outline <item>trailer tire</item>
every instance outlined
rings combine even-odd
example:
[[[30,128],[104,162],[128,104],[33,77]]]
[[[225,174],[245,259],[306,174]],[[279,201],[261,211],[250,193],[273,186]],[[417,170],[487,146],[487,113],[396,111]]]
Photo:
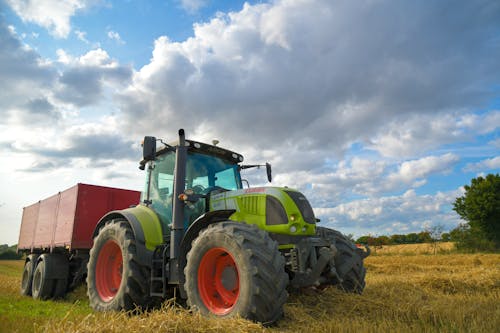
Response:
[[[357,248],[348,238],[341,233],[335,230],[323,227],[317,227],[317,236],[326,239],[336,247],[337,253],[334,260],[336,272],[340,278],[340,282],[336,279],[331,280],[331,284],[336,284],[341,289],[347,292],[351,292],[361,294],[365,286],[365,281],[366,269],[363,264],[364,255],[362,250]]]
[[[133,310],[137,307],[144,308],[151,304],[149,280],[150,268],[139,265],[135,236],[128,222],[123,219],[114,219],[105,224],[94,239],[94,243],[90,253],[87,278],[87,291],[90,305],[93,309],[98,311],[121,310]]]
[[[34,299],[44,300],[48,299],[52,297],[55,283],[55,280],[49,278],[49,274],[50,256],[47,254],[42,254],[39,258],[33,275],[32,288],[32,295]]]
[[[21,282],[21,295],[30,296],[32,295],[32,284],[33,278],[36,262],[38,258],[38,254],[30,254],[26,259],[23,271]]]
[[[286,289],[288,282],[288,277],[284,270],[285,261],[278,249],[277,243],[270,238],[267,232],[259,229],[255,226],[237,222],[227,221],[213,224],[201,231],[199,235],[192,243],[191,249],[187,255],[187,262],[184,272],[186,278],[185,287],[187,295],[187,302],[191,309],[199,311],[203,314],[221,317],[229,317],[238,316],[266,324],[270,324],[281,318],[283,314],[283,307],[288,295]]]

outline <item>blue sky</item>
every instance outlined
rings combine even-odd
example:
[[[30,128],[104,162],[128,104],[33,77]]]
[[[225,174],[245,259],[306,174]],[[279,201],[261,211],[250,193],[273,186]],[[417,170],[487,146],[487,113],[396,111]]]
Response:
[[[16,244],[23,207],[80,182],[141,190],[144,176],[137,168],[142,137],[147,134],[172,140],[178,128],[185,128],[189,138],[204,141],[219,139],[222,146],[243,153],[248,163],[272,162],[274,172],[273,185],[299,188],[308,196],[322,224],[356,236],[417,232],[436,225],[451,229],[461,222],[450,206],[472,177],[500,171],[500,4],[496,1],[441,1],[437,2],[304,0],[248,1],[181,0],[168,1],[50,0],[0,0],[0,197],[0,243]],[[253,185],[265,185],[265,176],[256,169],[245,175]]]

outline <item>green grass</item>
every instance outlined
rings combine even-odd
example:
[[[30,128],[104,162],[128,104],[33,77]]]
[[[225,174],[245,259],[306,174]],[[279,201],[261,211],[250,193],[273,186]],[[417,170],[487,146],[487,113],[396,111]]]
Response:
[[[31,332],[37,327],[41,327],[49,320],[64,320],[64,318],[69,316],[76,317],[83,317],[92,313],[85,298],[82,298],[82,291],[80,288],[73,293],[68,295],[67,299],[58,301],[36,301],[29,297],[22,296],[19,291],[21,275],[24,261],[0,261],[0,332]]]
[[[7,277],[15,277],[15,278],[19,277],[22,272],[24,261],[20,260],[0,260],[0,276]]]
[[[285,317],[272,327],[267,327],[238,318],[228,319],[206,318],[181,307],[167,303],[161,309],[137,315],[120,312],[96,313],[89,308],[84,286],[69,294],[63,301],[37,301],[18,294],[23,262],[0,261],[0,332],[199,332],[497,332],[500,325],[500,254],[439,254],[435,255],[412,255],[371,256],[364,261],[368,270],[366,289],[362,295],[346,294],[333,287],[322,291],[312,290],[291,294],[285,306]]]

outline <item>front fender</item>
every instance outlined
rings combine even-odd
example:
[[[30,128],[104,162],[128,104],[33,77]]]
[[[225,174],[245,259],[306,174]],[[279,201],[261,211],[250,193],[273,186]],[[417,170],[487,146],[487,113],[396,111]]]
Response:
[[[113,211],[108,213],[100,219],[94,231],[93,238],[97,235],[101,227],[107,222],[113,219],[122,218],[128,221],[134,233],[136,242],[144,245],[147,250],[154,251],[156,247],[164,242],[162,225],[156,213],[151,208],[141,205],[125,209]]]

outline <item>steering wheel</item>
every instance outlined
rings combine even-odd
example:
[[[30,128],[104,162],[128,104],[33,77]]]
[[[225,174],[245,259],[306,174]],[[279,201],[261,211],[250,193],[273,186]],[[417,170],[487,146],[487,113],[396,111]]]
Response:
[[[197,194],[202,194],[204,193],[206,189],[201,185],[196,185],[191,189]]]

